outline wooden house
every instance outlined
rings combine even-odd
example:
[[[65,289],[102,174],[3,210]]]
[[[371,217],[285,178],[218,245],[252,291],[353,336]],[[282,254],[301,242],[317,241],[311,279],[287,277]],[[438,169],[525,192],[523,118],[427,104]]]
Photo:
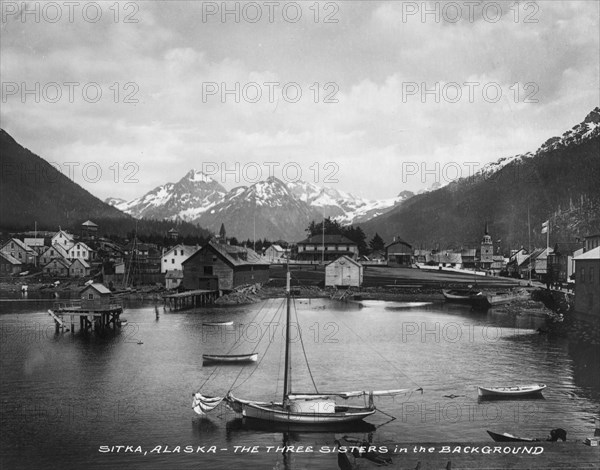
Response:
[[[66,249],[67,249],[74,244],[74,236],[60,229],[52,238],[51,241],[51,245],[59,245]]]
[[[177,289],[183,280],[183,270],[168,270],[165,275],[165,285],[167,290]]]
[[[69,277],[86,277],[90,275],[90,271],[91,269],[89,264],[85,260],[79,259],[75,259],[69,267]]]
[[[327,261],[332,261],[341,256],[346,256],[353,259],[358,259],[358,247],[356,243],[341,235],[315,235],[297,243],[297,260],[318,262],[322,260]]]
[[[49,247],[40,255],[39,262],[40,266],[44,266],[54,259],[59,259],[68,260],[68,254],[67,250],[60,245],[56,244]]]
[[[24,238],[23,242],[28,246],[33,249],[38,253],[38,255],[45,251],[47,247],[45,245],[45,239],[43,238]]]
[[[277,244],[272,244],[266,249],[264,253],[264,258],[271,263],[281,261],[287,258],[289,251],[283,248]]]
[[[593,315],[596,319],[600,318],[600,246],[598,246],[574,258],[576,274],[575,289],[575,309],[576,314]]]
[[[183,271],[183,286],[189,290],[203,289],[212,290],[230,290],[240,285],[258,283],[266,283],[269,279],[269,263],[265,262],[255,251],[246,248],[211,241],[182,263]]]
[[[43,272],[48,275],[55,276],[64,277],[68,277],[69,273],[70,263],[63,258],[57,258],[50,261],[50,262],[43,266]]]
[[[77,259],[86,261],[90,261],[94,259],[95,252],[88,246],[82,242],[77,242],[72,245],[68,250],[68,259],[73,260]]]
[[[559,283],[567,283],[574,271],[574,266],[573,259],[583,247],[582,243],[572,242],[561,242],[555,244],[553,252],[548,255],[548,270],[550,282]]]
[[[174,270],[182,271],[182,263],[197,251],[199,250],[199,246],[191,246],[179,244],[164,252],[161,259],[161,273],[165,273]]]
[[[22,241],[15,238],[10,238],[2,247],[0,251],[11,256],[19,261],[24,264],[35,264],[38,256],[37,252],[32,248],[28,246]]]
[[[326,265],[325,270],[325,286],[344,287],[358,287],[362,285],[363,277],[363,266],[353,259],[346,256],[342,256]]]
[[[111,300],[111,292],[105,285],[98,283],[93,283],[86,286],[80,293],[80,297],[83,309],[90,309],[109,308]]]
[[[20,273],[22,270],[23,263],[9,254],[0,251],[0,275],[14,275]]]
[[[390,244],[386,245],[385,249],[388,266],[393,267],[411,267],[414,261],[412,246],[397,235]]]

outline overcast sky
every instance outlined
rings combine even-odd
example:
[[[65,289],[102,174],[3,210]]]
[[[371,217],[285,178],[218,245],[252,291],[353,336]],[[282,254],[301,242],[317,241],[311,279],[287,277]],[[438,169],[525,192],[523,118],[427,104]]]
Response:
[[[546,139],[568,130],[599,104],[599,2],[591,1],[501,2],[481,2],[473,7],[467,2],[230,2],[225,17],[221,2],[121,2],[117,9],[112,2],[47,3],[29,2],[25,13],[20,2],[2,1],[0,74],[2,81],[1,126],[24,146],[67,171],[73,168],[73,179],[101,199],[110,196],[132,199],[163,183],[177,181],[189,170],[225,166],[234,172],[214,175],[228,188],[256,181],[258,171],[292,181],[302,170],[302,179],[372,198],[392,197],[405,189],[414,191],[448,179],[500,158],[537,149]]]

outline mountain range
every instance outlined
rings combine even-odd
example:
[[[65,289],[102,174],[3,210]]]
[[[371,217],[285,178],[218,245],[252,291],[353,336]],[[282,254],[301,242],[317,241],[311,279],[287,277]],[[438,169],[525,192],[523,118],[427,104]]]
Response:
[[[540,234],[541,223],[550,219],[551,241],[573,241],[600,229],[600,108],[596,107],[581,122],[559,136],[548,139],[535,151],[503,158],[487,165],[474,175],[418,195],[404,191],[389,200],[367,200],[333,188],[325,188],[303,181],[285,183],[275,178],[227,191],[221,184],[200,172],[192,170],[176,183],[167,183],[132,201],[111,198],[103,202],[75,183],[42,158],[20,145],[5,131],[0,128],[0,228],[10,230],[31,229],[36,221],[39,228],[75,227],[88,218],[100,223],[104,232],[118,234],[138,228],[149,233],[164,233],[175,223],[182,234],[205,236],[209,233],[197,226],[217,232],[223,222],[229,235],[242,240],[256,238],[297,241],[305,237],[305,229],[311,221],[329,217],[343,224],[359,224],[370,239],[376,232],[387,241],[399,236],[415,246],[445,248],[476,244],[480,241],[486,222],[495,241],[504,249],[526,245],[530,235],[533,246],[545,246],[545,235]]]
[[[330,217],[345,225],[361,223],[389,210],[399,203],[413,196],[411,192],[405,191],[393,199],[381,200],[367,200],[333,188],[324,188],[305,181],[284,182],[274,177],[253,184],[247,187],[241,186],[228,191],[218,182],[201,172],[190,170],[178,183],[167,183],[157,187],[140,197],[129,201],[110,197],[104,201],[135,217],[142,218],[182,220],[192,222],[215,232],[224,224],[228,233],[242,240],[264,238],[274,240],[280,239],[297,241],[305,237],[305,230],[310,221]]]
[[[600,129],[600,108],[596,107],[579,123],[559,137],[550,138],[536,151],[504,158],[485,166],[473,176],[455,181],[435,191],[415,196],[384,214],[360,225],[369,237],[377,233],[387,241],[398,236],[419,248],[450,248],[480,244],[486,222],[497,247],[504,250],[523,246],[528,247],[530,236],[532,246],[546,246],[546,236],[540,233],[542,222],[550,220],[550,243],[581,240],[587,235],[600,232]]]

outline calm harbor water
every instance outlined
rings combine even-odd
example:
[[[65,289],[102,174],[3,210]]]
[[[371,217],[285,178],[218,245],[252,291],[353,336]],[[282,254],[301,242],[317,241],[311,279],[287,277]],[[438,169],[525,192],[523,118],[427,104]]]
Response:
[[[117,335],[98,336],[55,332],[47,312],[48,302],[0,302],[1,350],[0,354],[2,419],[0,467],[5,468],[287,468],[337,468],[337,454],[320,452],[341,434],[366,439],[370,430],[373,444],[390,448],[407,443],[491,442],[485,430],[544,438],[552,428],[566,428],[569,439],[582,439],[592,433],[600,404],[600,372],[597,367],[598,348],[540,335],[535,330],[544,320],[523,315],[507,316],[498,312],[477,313],[464,306],[366,301],[360,305],[333,303],[325,299],[295,300],[299,327],[292,328],[294,364],[294,391],[314,391],[300,347],[300,334],[319,391],[339,391],[402,388],[412,389],[404,396],[376,398],[377,407],[397,419],[378,413],[367,419],[376,429],[349,428],[319,433],[294,432],[287,435],[286,445],[313,447],[313,452],[286,454],[265,451],[266,446],[282,446],[284,434],[272,429],[255,429],[222,407],[202,419],[191,410],[192,391],[221,396],[231,388],[237,397],[264,400],[279,399],[282,392],[283,354],[282,301],[273,299],[251,306],[209,309],[193,312],[169,312],[151,305],[130,305],[124,315],[129,323]],[[527,383],[547,383],[543,399],[478,402],[476,386]],[[201,353],[228,352],[238,338],[238,345],[231,353],[259,352],[260,362],[256,365],[219,367],[202,365]],[[203,326],[203,321],[226,320],[236,322],[230,327]],[[260,446],[258,453],[241,453],[241,446]],[[216,453],[202,453],[213,446]]]

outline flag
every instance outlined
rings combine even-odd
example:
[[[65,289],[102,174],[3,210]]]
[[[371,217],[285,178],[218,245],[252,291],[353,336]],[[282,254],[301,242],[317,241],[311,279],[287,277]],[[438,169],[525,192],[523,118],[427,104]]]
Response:
[[[543,234],[548,232],[549,228],[549,219],[542,224],[542,228],[541,233]]]

